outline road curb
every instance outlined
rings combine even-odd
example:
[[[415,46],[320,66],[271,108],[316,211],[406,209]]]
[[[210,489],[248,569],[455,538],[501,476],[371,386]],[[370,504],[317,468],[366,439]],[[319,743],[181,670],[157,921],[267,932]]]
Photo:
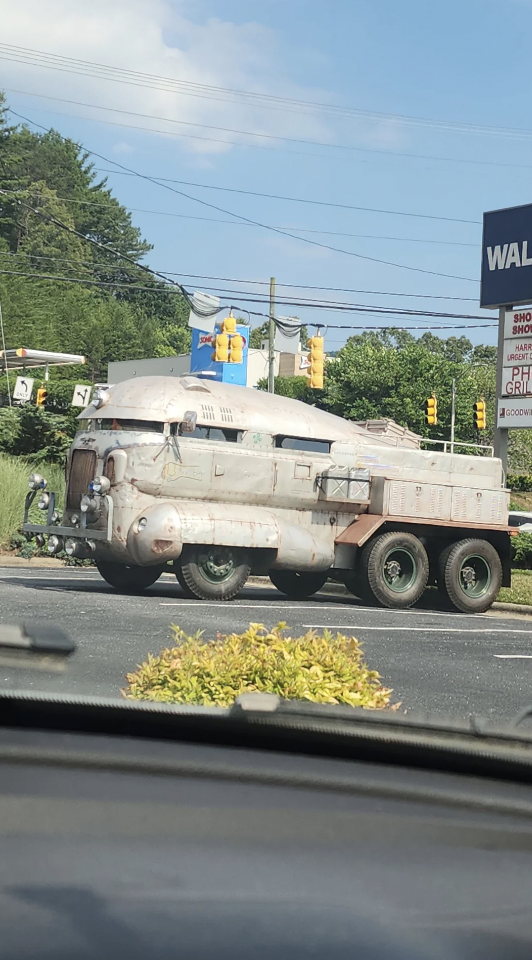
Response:
[[[497,611],[520,613],[527,615],[532,616],[532,605],[516,604],[505,602],[495,602],[490,609]]]

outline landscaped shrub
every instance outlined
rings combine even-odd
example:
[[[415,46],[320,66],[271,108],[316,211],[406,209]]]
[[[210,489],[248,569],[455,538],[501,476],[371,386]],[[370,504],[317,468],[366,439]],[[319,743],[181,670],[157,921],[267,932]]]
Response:
[[[516,492],[528,492],[532,491],[532,475],[526,474],[507,474],[507,488]]]
[[[149,655],[148,660],[127,677],[128,686],[123,692],[126,697],[143,700],[201,705],[229,706],[243,693],[258,691],[276,694],[282,698],[378,709],[387,708],[392,691],[384,687],[377,672],[369,669],[363,660],[362,649],[356,639],[325,630],[321,635],[312,630],[297,638],[285,636],[286,624],[280,623],[269,632],[264,625],[252,623],[243,634],[218,635],[215,641],[205,641],[201,635],[188,636],[177,626],[172,626],[175,645],[156,656]]]
[[[512,556],[512,566],[517,568],[526,569],[532,568],[532,534],[528,533],[519,533],[519,535],[511,538]]]

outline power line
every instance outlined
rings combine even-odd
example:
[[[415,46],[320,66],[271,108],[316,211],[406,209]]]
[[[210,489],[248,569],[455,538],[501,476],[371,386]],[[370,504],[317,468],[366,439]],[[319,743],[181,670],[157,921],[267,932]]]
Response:
[[[501,127],[374,111],[370,111],[343,105],[283,97],[263,93],[203,84],[134,71],[110,65],[54,54],[14,45],[2,43],[0,47],[0,59],[25,63],[65,72],[91,76],[110,81],[165,90],[183,95],[232,102],[242,102],[265,108],[302,113],[329,113],[337,119],[350,119],[355,118],[376,121],[399,121],[407,125],[427,126],[433,129],[473,134],[492,135],[528,140],[532,135],[532,130],[521,128]]]
[[[261,192],[201,183],[184,181],[172,178],[158,177],[151,175],[139,174],[133,171],[128,171],[124,167],[125,172],[100,168],[97,172],[129,176],[140,176],[157,183],[164,184],[170,183],[198,188],[232,193],[269,199],[274,199],[283,201],[351,210],[397,216],[467,224],[481,227],[482,221],[448,217],[404,211],[399,211],[376,208],[372,208],[321,200],[310,198],[303,198],[272,194]],[[22,116],[9,108],[10,112],[17,116]],[[117,163],[112,160],[106,162]]]
[[[283,230],[290,230],[305,233],[371,239],[429,244],[479,248],[479,244],[456,241],[398,237],[379,235],[373,235],[344,232],[311,229],[294,226],[279,226],[274,229]],[[214,223],[227,224],[235,226],[254,226],[254,224],[187,215],[169,211],[160,211],[129,207],[129,211],[152,215]],[[70,203],[91,207],[109,208],[112,204],[103,202],[83,200],[75,198],[56,196],[56,199],[66,203]]]
[[[251,219],[200,199],[161,182],[160,186],[190,200],[217,211],[263,228],[278,235],[296,240],[302,243],[370,262],[373,262],[426,275],[430,275],[462,280],[469,282],[478,283],[478,280],[457,275],[453,275],[397,263],[380,258],[372,257],[339,248],[287,232]],[[115,161],[110,161],[93,151],[88,151],[94,156],[114,164],[124,170],[152,183],[159,183],[147,175],[136,172]],[[10,109],[11,113],[19,118],[31,123],[27,118]],[[44,129],[41,124],[35,124]],[[87,150],[86,146],[80,145]]]
[[[407,327],[394,325],[389,327],[362,325],[364,326],[342,325],[336,325],[310,322],[308,325],[316,327],[327,327],[327,329],[346,330],[382,330],[386,329],[395,330],[449,330],[476,329],[497,327],[498,323],[454,324],[422,326],[418,325]],[[95,281],[86,279],[49,275],[23,273],[16,271],[6,271],[0,269],[0,275],[20,276],[31,279],[46,280],[78,284],[118,286],[132,288],[141,291],[157,292],[154,288],[124,283],[117,284],[110,281]],[[245,310],[252,315],[268,319],[269,313]],[[269,305],[269,300],[247,300],[243,302],[248,302]],[[172,289],[167,292],[178,293],[176,289]],[[360,315],[366,311],[356,310]]]
[[[93,104],[5,87],[7,92],[66,104],[164,122],[243,135],[261,139],[321,147],[352,152],[381,155],[385,157],[399,157],[427,161],[510,168],[532,170],[532,165],[507,162],[444,156],[419,154],[400,151],[371,148],[269,134],[212,125],[143,113],[97,104]],[[236,146],[259,147],[263,145],[195,137],[198,139],[211,139],[215,142],[227,143]],[[101,121],[96,118],[79,117],[57,111],[49,111],[60,115],[76,119]],[[131,128],[150,132],[167,134],[169,131],[157,131],[152,128],[135,126]],[[297,155],[317,157],[330,160],[331,158],[321,154],[311,154],[297,151]],[[109,122],[122,127],[128,125]]]
[[[358,313],[370,316],[374,314],[402,317],[429,317],[447,319],[486,320],[482,315],[456,314],[445,312],[407,309],[363,304],[347,304],[334,301],[291,300],[278,297],[276,301],[280,306],[322,310],[328,312],[345,312]],[[131,290],[135,292],[143,292],[158,293],[160,289],[122,280],[103,280],[78,277],[68,277],[56,274],[31,273],[23,271],[0,269],[0,274],[39,280],[56,281],[77,284]],[[269,299],[254,296],[246,291],[232,290],[221,291],[230,297],[236,297],[234,303],[241,302],[268,305]],[[181,293],[177,285],[166,289],[168,293]],[[206,290],[219,292],[218,288],[206,288]],[[478,326],[494,326],[489,323],[483,323]]]
[[[352,293],[366,295],[404,297],[410,299],[419,299],[440,300],[464,302],[478,302],[478,298],[457,297],[453,296],[413,294],[402,292],[357,289],[286,283],[276,281],[276,287],[280,288],[316,290],[326,292]],[[44,260],[56,263],[62,263],[86,265],[96,270],[106,271],[123,269],[118,265],[101,264],[93,260],[71,259],[52,256],[39,256],[31,254],[6,252],[0,253],[1,257],[12,259],[20,258],[34,260]],[[170,276],[174,275],[190,279],[208,280],[226,283],[241,283],[269,287],[269,281],[244,278],[221,278],[216,276],[198,275],[192,275],[180,272],[165,271],[165,275]]]
[[[16,195],[0,188],[0,194],[11,198],[17,204],[26,208],[45,221],[53,223],[73,235],[97,247],[105,252],[117,257],[133,265],[144,272],[175,287],[185,299],[193,313],[200,317],[211,317],[217,314],[222,308],[218,307],[214,309],[198,307],[184,287],[176,281],[136,261],[132,257],[81,233],[74,228],[62,222],[59,218],[35,208],[23,201]]]

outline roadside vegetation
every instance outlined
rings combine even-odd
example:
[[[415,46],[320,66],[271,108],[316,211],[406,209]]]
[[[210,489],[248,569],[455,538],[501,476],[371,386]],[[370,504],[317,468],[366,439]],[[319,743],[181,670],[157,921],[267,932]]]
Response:
[[[32,471],[42,474],[48,481],[48,489],[54,491],[58,496],[59,510],[63,506],[65,483],[63,469],[56,464],[28,462],[25,458],[0,455],[0,488],[2,499],[2,505],[0,511],[0,549],[6,550],[15,548],[20,551],[26,541],[18,535],[22,523],[25,497],[28,492],[28,478]],[[38,510],[35,500],[32,510],[32,518],[37,522],[42,522],[42,513]]]
[[[309,631],[303,636],[293,638],[287,635],[286,624],[280,623],[270,631],[263,625],[251,623],[243,634],[217,635],[216,642],[207,642],[200,633],[189,637],[177,626],[172,626],[174,645],[155,656],[150,655],[145,663],[127,676],[127,686],[123,693],[127,698],[163,702],[228,707],[243,693],[264,692],[276,694],[282,698],[377,709],[388,708],[392,691],[382,685],[380,675],[365,664],[361,647],[357,639],[337,633]]]

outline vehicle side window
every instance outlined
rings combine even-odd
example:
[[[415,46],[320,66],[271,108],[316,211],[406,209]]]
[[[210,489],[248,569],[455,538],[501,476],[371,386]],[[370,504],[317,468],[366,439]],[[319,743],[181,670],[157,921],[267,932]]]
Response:
[[[188,438],[203,439],[207,439],[213,441],[236,443],[241,442],[242,432],[233,429],[221,428],[203,425],[197,425],[193,432],[183,432],[181,428],[181,424],[175,423],[171,423],[171,435],[177,435]]]
[[[285,436],[279,435],[275,437],[275,445],[277,448],[307,452],[330,453],[331,442],[323,440]]]
[[[165,424],[161,421],[150,421],[126,419],[109,418],[95,421],[97,425],[96,429],[100,430],[121,431],[147,432],[164,433]]]

